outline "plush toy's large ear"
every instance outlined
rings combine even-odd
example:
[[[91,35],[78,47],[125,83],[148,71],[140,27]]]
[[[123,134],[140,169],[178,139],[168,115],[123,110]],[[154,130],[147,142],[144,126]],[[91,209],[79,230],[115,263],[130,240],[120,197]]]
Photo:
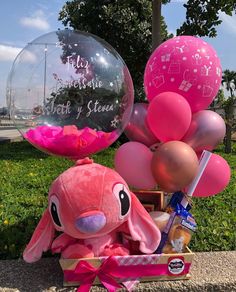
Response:
[[[35,262],[41,258],[43,251],[47,251],[50,247],[53,239],[55,231],[48,208],[44,213],[33,234],[31,239],[29,243],[24,251],[23,256],[24,260],[29,263]]]
[[[134,194],[131,193],[132,202],[131,203],[131,212],[128,221],[128,226],[129,232],[132,238],[132,240],[141,242],[140,243],[139,248],[141,252],[149,254],[154,252],[157,248],[160,242],[161,238],[161,233],[159,229],[158,229],[152,219],[139,201]]]

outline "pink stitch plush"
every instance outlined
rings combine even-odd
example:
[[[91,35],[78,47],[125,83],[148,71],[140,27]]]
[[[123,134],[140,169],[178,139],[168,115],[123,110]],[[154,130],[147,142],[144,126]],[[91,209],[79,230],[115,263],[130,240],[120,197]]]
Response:
[[[31,239],[24,252],[23,257],[26,262],[34,262],[40,259],[43,252],[51,248],[53,253],[61,253],[63,258],[74,258],[115,255],[126,255],[130,253],[121,243],[119,236],[122,234],[128,236],[134,241],[139,241],[139,250],[143,253],[153,253],[159,245],[161,235],[159,230],[155,225],[149,215],[135,196],[129,190],[127,185],[117,172],[111,169],[95,163],[86,157],[85,159],[79,160],[75,166],[70,168],[60,175],[53,183],[49,192],[49,202],[47,210],[44,213]],[[54,240],[55,230],[64,232]]]

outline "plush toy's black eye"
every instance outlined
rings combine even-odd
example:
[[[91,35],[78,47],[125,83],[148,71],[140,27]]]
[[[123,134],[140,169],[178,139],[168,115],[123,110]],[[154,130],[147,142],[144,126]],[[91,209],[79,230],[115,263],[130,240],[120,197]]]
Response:
[[[129,198],[127,194],[124,190],[121,190],[119,193],[119,197],[121,204],[121,215],[123,216],[127,214],[129,210],[130,206],[130,203]]]
[[[53,202],[51,204],[51,211],[50,209],[52,217],[55,224],[60,227],[62,226],[58,215],[57,208],[56,204]]]
[[[113,192],[116,196],[119,201],[120,205],[121,218],[122,217],[124,216],[129,212],[130,208],[130,198],[129,193],[127,189],[123,184],[119,183],[115,185],[113,189]]]

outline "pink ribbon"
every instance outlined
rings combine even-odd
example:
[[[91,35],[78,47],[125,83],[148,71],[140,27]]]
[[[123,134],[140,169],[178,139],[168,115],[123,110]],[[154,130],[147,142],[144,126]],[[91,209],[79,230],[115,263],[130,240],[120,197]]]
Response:
[[[118,284],[116,279],[138,278],[142,277],[167,275],[171,275],[168,271],[168,264],[158,264],[136,265],[119,265],[117,261],[114,256],[110,256],[102,263],[100,267],[96,268],[94,267],[86,261],[82,260],[76,266],[75,270],[64,270],[65,281],[70,282],[80,282],[80,286],[77,291],[82,292],[88,292],[92,285],[96,277],[98,277],[101,283],[106,287],[109,292],[112,292],[119,288],[123,287],[119,284]],[[181,275],[188,273],[190,268],[191,263],[185,263],[184,269],[181,273]]]
[[[121,284],[118,284],[115,278],[121,276],[121,273],[118,272],[118,263],[114,257],[108,257],[101,265],[99,268],[96,268],[87,262],[83,260],[79,262],[74,271],[68,270],[64,271],[65,280],[67,281],[80,282],[80,287],[76,290],[80,292],[88,292],[93,283],[96,277],[98,277],[100,281],[107,289],[107,290],[111,292],[116,291],[117,288],[122,288]]]

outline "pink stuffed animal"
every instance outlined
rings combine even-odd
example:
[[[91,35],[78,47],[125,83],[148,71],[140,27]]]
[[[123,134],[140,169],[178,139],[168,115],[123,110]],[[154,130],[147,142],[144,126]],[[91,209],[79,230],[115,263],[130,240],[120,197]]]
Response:
[[[31,239],[24,252],[23,257],[26,262],[34,262],[40,259],[43,251],[46,251],[51,248],[52,252],[61,253],[63,258],[74,258],[115,255],[126,255],[130,253],[121,243],[119,236],[122,234],[132,239],[139,242],[139,250],[143,253],[153,253],[159,245],[161,235],[159,230],[155,225],[149,215],[138,200],[135,195],[130,192],[126,183],[114,170],[95,163],[91,160],[87,158],[77,161],[75,166],[70,168],[60,175],[53,183],[49,192],[49,204],[33,234]],[[54,241],[55,230],[63,232]]]

